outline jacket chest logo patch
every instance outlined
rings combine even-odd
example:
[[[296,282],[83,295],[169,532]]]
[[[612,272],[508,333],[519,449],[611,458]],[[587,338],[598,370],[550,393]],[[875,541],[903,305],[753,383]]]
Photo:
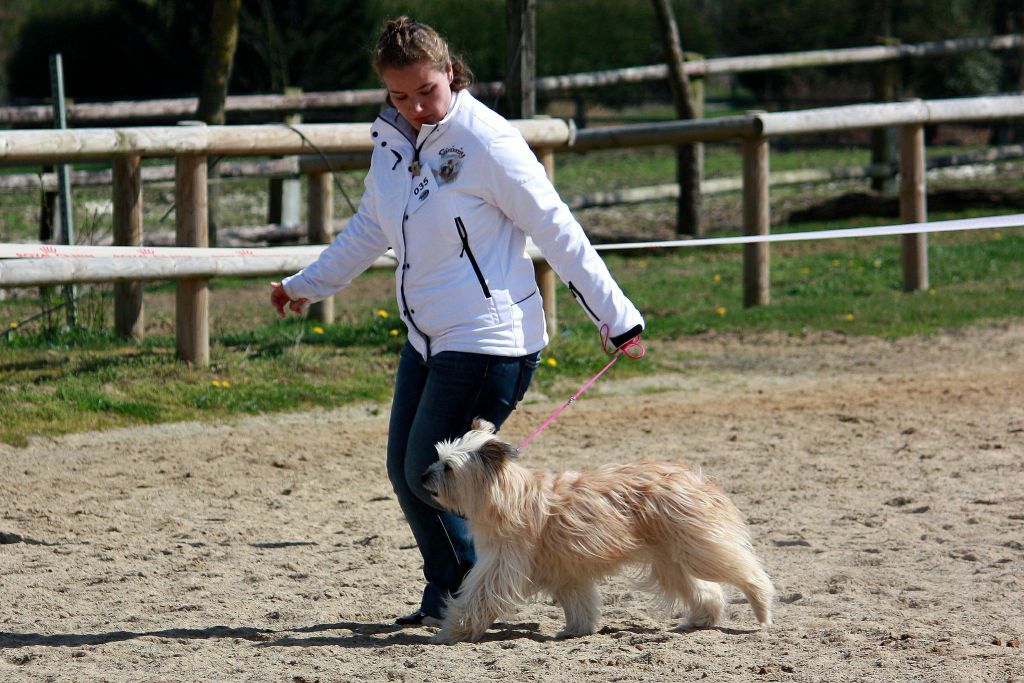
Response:
[[[465,158],[465,153],[462,149],[455,147],[447,147],[440,150],[439,154],[441,162],[438,171],[438,175],[441,183],[449,183],[454,181],[460,172],[462,164]]]

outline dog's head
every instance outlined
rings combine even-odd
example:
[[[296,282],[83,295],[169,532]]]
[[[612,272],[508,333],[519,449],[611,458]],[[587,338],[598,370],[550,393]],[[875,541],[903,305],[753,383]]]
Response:
[[[472,429],[460,438],[436,443],[439,460],[430,466],[421,477],[421,483],[444,508],[469,518],[484,499],[489,497],[494,484],[509,461],[519,455],[516,448],[494,436],[495,429],[493,424],[478,418],[472,424]]]

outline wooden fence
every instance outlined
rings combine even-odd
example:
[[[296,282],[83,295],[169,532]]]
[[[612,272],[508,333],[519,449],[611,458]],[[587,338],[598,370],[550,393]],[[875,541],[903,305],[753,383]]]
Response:
[[[740,141],[743,166],[743,229],[745,235],[766,235],[769,231],[769,140],[773,137],[892,126],[899,126],[900,207],[904,223],[926,221],[925,152],[923,129],[925,124],[1024,117],[1024,95],[837,107],[786,113],[755,112],[716,120],[680,121],[577,131],[561,120],[547,119],[514,122],[551,173],[554,149],[576,150],[730,140]],[[0,132],[0,161],[50,163],[113,158],[114,241],[124,245],[140,244],[142,196],[141,157],[174,157],[176,173],[176,229],[178,246],[206,247],[206,173],[208,156],[291,155],[318,150],[328,152],[366,152],[370,147],[369,124],[310,124],[288,128],[273,125],[208,127],[198,126],[82,130],[39,130]],[[198,365],[208,364],[207,279],[228,274],[254,276],[293,271],[304,264],[261,258],[259,264],[234,261],[229,265],[215,258],[171,259],[143,259],[127,263],[125,259],[50,259],[0,260],[0,287],[115,281],[127,289],[118,293],[115,318],[119,335],[138,336],[142,309],[138,279],[177,279],[177,332],[179,356]],[[770,302],[768,244],[744,244],[743,288],[746,307]],[[927,234],[903,235],[903,286],[908,291],[928,288]],[[321,241],[329,240],[330,184],[323,172],[310,175],[310,213]],[[555,326],[554,275],[543,261],[537,269],[551,329]]]
[[[996,36],[963,38],[914,44],[883,45],[762,55],[753,55],[695,60],[685,63],[684,68],[690,78],[785,69],[893,62],[909,58],[929,58],[982,50],[1009,50],[1024,47],[1024,33]],[[229,96],[226,101],[226,113],[264,113],[280,115],[291,113],[379,105],[384,99],[384,89],[359,90],[271,95]],[[68,121],[74,125],[93,125],[111,121],[135,121],[192,118],[199,102],[195,97],[141,101],[73,104],[68,107]],[[536,92],[549,94],[637,83],[666,81],[668,74],[667,64],[659,64],[600,71],[536,78]],[[0,125],[15,126],[50,125],[54,111],[50,105],[0,106]],[[487,82],[473,85],[473,92],[479,97],[495,97],[503,93],[503,82]]]

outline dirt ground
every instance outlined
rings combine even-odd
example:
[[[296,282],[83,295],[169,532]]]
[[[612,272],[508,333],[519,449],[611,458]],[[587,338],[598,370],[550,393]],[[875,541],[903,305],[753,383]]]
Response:
[[[245,419],[218,425],[179,424],[38,440],[26,448],[0,448],[0,681],[483,681],[1021,681],[1024,669],[1024,323],[894,341],[826,335],[804,337],[712,335],[652,346],[650,353],[696,352],[677,374],[630,380],[603,379],[531,446],[524,456],[541,468],[582,469],[609,462],[655,457],[699,466],[728,492],[750,521],[755,544],[778,588],[774,627],[761,631],[735,589],[724,624],[712,629],[681,633],[646,612],[647,600],[626,577],[605,583],[601,632],[581,639],[555,640],[561,610],[545,601],[530,605],[475,644],[431,646],[429,628],[398,629],[391,620],[416,606],[421,584],[419,557],[386,480],[383,459],[387,405]],[[520,440],[565,399],[531,394],[503,430],[509,440]]]

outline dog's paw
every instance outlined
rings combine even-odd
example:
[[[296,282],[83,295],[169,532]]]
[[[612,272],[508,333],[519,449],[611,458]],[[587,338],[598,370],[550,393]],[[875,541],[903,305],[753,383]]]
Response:
[[[434,644],[445,645],[453,645],[465,639],[466,638],[459,638],[456,634],[450,631],[442,630],[435,634],[430,638],[430,642]]]
[[[718,618],[710,615],[699,615],[701,616],[691,617],[686,619],[677,626],[674,630],[681,632],[687,632],[710,628],[714,626],[718,623]]]
[[[478,642],[484,633],[477,634],[467,631],[443,628],[431,637],[431,642],[435,644],[452,645],[461,642]]]
[[[595,631],[595,627],[580,627],[572,628],[566,627],[555,634],[556,639],[567,639],[587,636],[592,635]]]

